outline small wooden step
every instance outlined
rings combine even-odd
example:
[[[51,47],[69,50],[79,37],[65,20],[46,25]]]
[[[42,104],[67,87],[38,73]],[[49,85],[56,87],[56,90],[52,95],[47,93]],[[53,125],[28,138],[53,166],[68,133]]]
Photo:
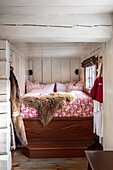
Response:
[[[24,155],[30,158],[52,158],[73,157],[84,157],[85,155],[84,151],[90,146],[94,144],[95,143],[94,140],[90,139],[77,139],[79,140],[67,141],[61,140],[56,143],[56,142],[51,140],[49,141],[41,141],[35,142],[30,143],[23,148],[23,150],[22,150]]]

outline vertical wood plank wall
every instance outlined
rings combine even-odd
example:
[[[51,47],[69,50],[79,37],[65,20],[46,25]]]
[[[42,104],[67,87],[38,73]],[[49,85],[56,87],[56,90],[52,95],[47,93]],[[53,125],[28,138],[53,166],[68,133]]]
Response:
[[[35,58],[33,59],[29,59],[29,61],[28,68],[33,70],[33,76],[30,76],[30,80],[33,81],[37,81],[37,80],[45,83],[58,82],[63,82],[61,83],[68,82],[71,80],[77,81],[79,80],[79,76],[74,74],[75,69],[79,69],[79,58],[58,58],[50,59],[52,58],[41,59]]]
[[[10,96],[10,87],[9,74],[10,70],[9,66],[10,50],[10,43],[9,45],[8,41],[2,40],[0,40],[0,170],[11,170],[11,160],[10,143],[10,122],[11,118],[10,113],[10,100],[9,102]]]
[[[11,47],[11,53],[10,58],[11,62],[10,60],[12,66],[14,67],[14,73],[18,81],[19,87],[20,87],[20,91],[21,95],[25,93],[25,81],[27,78],[28,77],[27,72],[28,68],[26,68],[28,64],[26,59],[24,55],[25,54],[20,53],[17,49],[12,46]]]
[[[103,101],[104,103],[103,112],[104,110],[103,115],[103,141],[104,149],[107,150],[113,150],[113,37],[112,40],[110,42],[106,43],[106,54],[104,60],[104,68],[103,72],[104,80],[103,78],[104,88],[104,92],[103,97],[104,101]]]

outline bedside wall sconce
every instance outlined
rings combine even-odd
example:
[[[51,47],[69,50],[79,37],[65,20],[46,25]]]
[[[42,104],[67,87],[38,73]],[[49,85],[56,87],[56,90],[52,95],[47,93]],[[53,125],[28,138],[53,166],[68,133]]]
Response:
[[[79,75],[79,69],[75,69],[75,74],[78,75]]]
[[[33,70],[29,70],[29,75],[33,75]]]
[[[75,69],[75,75],[78,75],[78,80],[80,80],[80,78],[79,69]]]

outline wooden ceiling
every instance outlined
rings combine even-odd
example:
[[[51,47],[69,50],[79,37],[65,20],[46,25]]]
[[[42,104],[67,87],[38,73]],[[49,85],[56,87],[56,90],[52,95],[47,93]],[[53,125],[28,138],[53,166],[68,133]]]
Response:
[[[112,37],[112,20],[113,4],[113,0],[55,0],[0,0],[0,39],[7,39],[15,45],[20,48],[25,52],[27,48],[24,46],[30,46],[27,50],[34,47],[40,43],[50,43],[48,44],[55,43],[75,43],[76,46],[78,42],[86,42],[88,46],[90,42],[105,42],[109,41]],[[79,49],[83,48],[78,48],[79,53],[80,51]]]
[[[34,57],[43,58],[60,58],[58,57],[66,58],[70,57],[73,58],[83,56],[85,56],[96,48],[100,48],[98,47],[101,46],[101,43],[77,43],[79,42],[73,43],[68,42],[64,43],[58,42],[60,43],[27,43],[23,42],[21,43],[13,43],[14,46],[22,52],[26,56],[30,58]]]

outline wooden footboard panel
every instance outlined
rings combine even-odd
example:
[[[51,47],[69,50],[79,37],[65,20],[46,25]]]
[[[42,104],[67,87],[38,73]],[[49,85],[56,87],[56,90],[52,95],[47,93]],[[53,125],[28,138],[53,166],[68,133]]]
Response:
[[[84,150],[96,142],[97,144],[98,142],[98,138],[93,132],[93,118],[91,117],[86,118],[80,117],[82,118],[77,118],[73,117],[75,118],[54,118],[47,126],[43,126],[41,122],[36,118],[34,118],[24,119],[25,128],[28,141],[28,145],[27,146],[23,148],[23,153],[27,156],[31,158],[42,157],[67,157],[84,156]]]

